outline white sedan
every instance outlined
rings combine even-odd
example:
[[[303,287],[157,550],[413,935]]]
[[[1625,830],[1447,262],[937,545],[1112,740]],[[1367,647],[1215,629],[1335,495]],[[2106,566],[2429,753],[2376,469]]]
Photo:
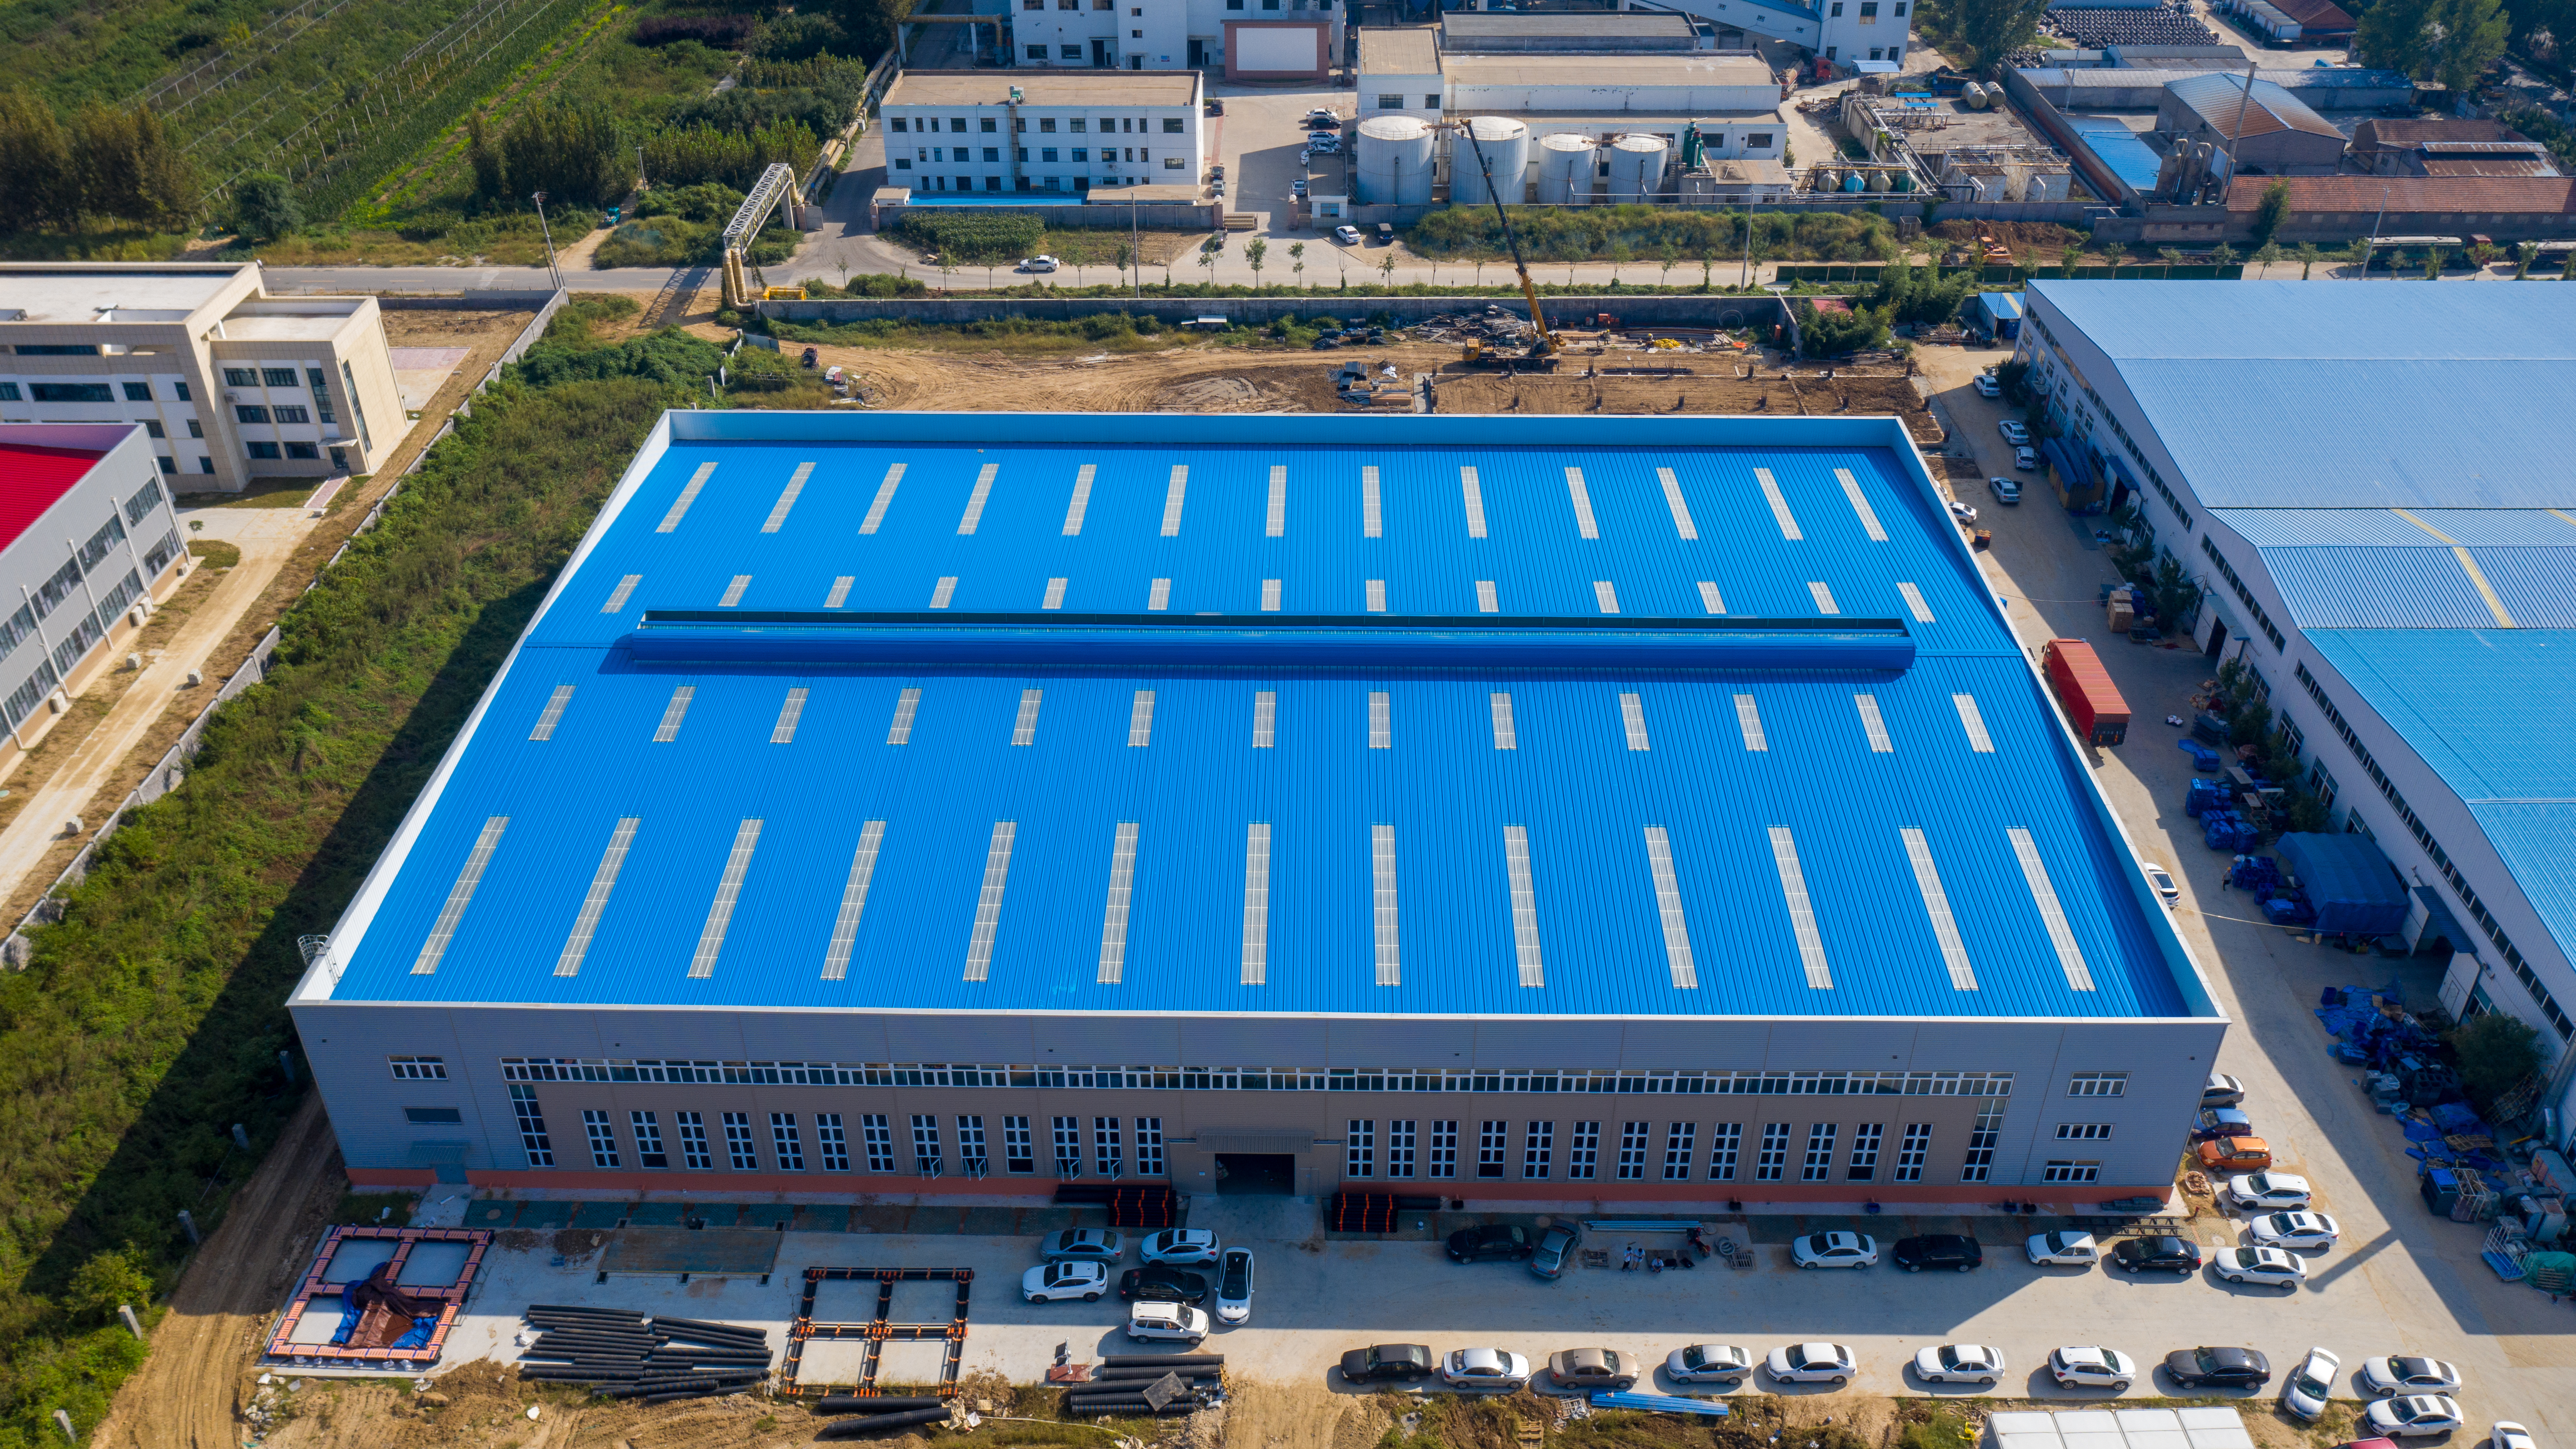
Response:
[[[1996,1384],[2006,1369],[2005,1357],[1999,1349],[1973,1344],[1949,1344],[1920,1350],[1913,1361],[1914,1372],[1926,1382]]]
[[[1336,244],[1348,247],[1357,247],[1362,245],[1363,238],[1356,228],[1348,225],[1334,227],[1332,235]]]
[[[1213,1231],[1196,1229],[1165,1229],[1147,1235],[1139,1244],[1143,1262],[1187,1266],[1213,1265],[1218,1261],[1221,1251],[1217,1236]]]
[[[2523,1424],[2511,1421],[2497,1421],[2492,1428],[2488,1449],[2537,1449],[2537,1440]]]
[[[2303,1421],[2314,1422],[2324,1413],[2340,1370],[2340,1357],[2321,1347],[2313,1348],[2285,1382],[2279,1400],[2284,1410]]]
[[[1878,1260],[1878,1250],[1874,1239],[1868,1235],[1837,1231],[1816,1233],[1793,1240],[1792,1260],[1800,1269],[1840,1268],[1863,1268],[1874,1265]]]
[[[2360,1377],[2361,1383],[2371,1394],[2391,1394],[2455,1393],[2463,1386],[2460,1371],[2452,1363],[2421,1357],[2374,1357],[2364,1361]]]
[[[1733,1383],[1751,1373],[1754,1361],[1748,1349],[1733,1345],[1708,1343],[1691,1345],[1671,1351],[1664,1367],[1669,1378],[1681,1383]]]
[[[2301,1210],[2310,1206],[2313,1190],[2304,1178],[2289,1174],[2262,1172],[2232,1177],[2227,1181],[2226,1194],[2228,1201],[2241,1209],[2262,1210]]]
[[[1020,265],[1019,270],[1032,273],[1051,273],[1059,270],[1061,265],[1058,259],[1050,255],[1040,255],[1025,259]]]
[[[1107,1291],[1108,1277],[1106,1267],[1096,1262],[1059,1262],[1038,1265],[1027,1270],[1022,1279],[1023,1297],[1030,1302],[1047,1302],[1071,1300],[1096,1301]]]
[[[2221,1248],[2212,1255],[2212,1265],[2218,1276],[2229,1282],[2276,1286],[2295,1292],[2307,1279],[2307,1265],[2305,1260],[2277,1248]]]
[[[2319,1249],[2332,1247],[2339,1237],[2339,1225],[2328,1215],[2307,1211],[2271,1213],[2254,1221],[2250,1228],[2254,1244],[2285,1249]]]
[[[2006,419],[1999,422],[1999,432],[2009,444],[2018,447],[2027,445],[2032,441],[2026,425],[2018,420]]]
[[[2050,1373],[2060,1387],[2105,1387],[2124,1391],[2137,1376],[2136,1362],[2122,1352],[2096,1346],[2068,1346],[2052,1350],[2049,1359]]]
[[[1516,1390],[1527,1386],[1531,1366],[1525,1356],[1504,1350],[1489,1348],[1455,1349],[1443,1358],[1440,1373],[1442,1381],[1453,1388],[1504,1391]]]
[[[1781,1347],[1769,1353],[1765,1365],[1772,1379],[1779,1382],[1826,1382],[1838,1386],[1846,1383],[1856,1369],[1855,1352],[1848,1346],[1827,1342],[1808,1342]]]
[[[2445,1395],[2424,1395],[2379,1400],[2369,1405],[2363,1421],[2371,1433],[2386,1437],[2412,1437],[2444,1434],[2463,1426],[2464,1416],[2456,1401]]]
[[[2032,1235],[2026,1242],[2026,1252],[2030,1263],[2036,1266],[2071,1266],[2088,1267],[2100,1261],[2100,1250],[2096,1239],[2089,1233],[2065,1231],[2057,1231]]]
[[[1971,505],[1954,500],[1947,505],[1948,511],[1954,520],[1963,523],[1973,523],[1977,517],[1977,510]]]

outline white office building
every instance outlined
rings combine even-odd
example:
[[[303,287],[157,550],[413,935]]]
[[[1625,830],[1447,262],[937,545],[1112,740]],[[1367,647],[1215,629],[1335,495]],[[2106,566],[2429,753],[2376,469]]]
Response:
[[[881,103],[890,187],[909,188],[915,200],[936,205],[942,193],[1073,195],[1103,189],[1149,185],[1196,185],[1206,166],[1201,76],[1195,71],[1029,73],[1025,70],[905,71]]]
[[[1021,66],[1128,70],[1221,69],[1227,79],[1323,78],[1341,49],[1345,11],[1326,0],[1018,0],[1010,10],[1012,58]]]

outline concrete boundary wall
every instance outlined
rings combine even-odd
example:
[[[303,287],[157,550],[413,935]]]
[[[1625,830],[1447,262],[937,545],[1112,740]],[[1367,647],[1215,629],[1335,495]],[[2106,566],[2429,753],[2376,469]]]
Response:
[[[1151,315],[1172,324],[1200,317],[1221,316],[1237,324],[1265,325],[1282,317],[1364,319],[1383,312],[1405,325],[1435,315],[1480,312],[1489,305],[1502,306],[1508,315],[1526,317],[1525,306],[1518,298],[1379,296],[1331,291],[1292,296],[1184,298],[1038,298],[840,299],[759,303],[760,315],[773,320],[830,324],[885,319],[928,324],[954,324],[1014,317],[1040,321],[1065,321],[1106,314]],[[1595,295],[1543,299],[1552,326],[1588,326],[1595,313],[1609,313],[1623,326],[1704,327],[1777,324],[1787,320],[1783,302],[1766,294],[1701,296]]]

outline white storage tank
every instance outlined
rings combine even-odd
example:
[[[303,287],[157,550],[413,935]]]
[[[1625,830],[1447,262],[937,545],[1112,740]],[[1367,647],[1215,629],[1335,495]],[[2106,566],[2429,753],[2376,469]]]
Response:
[[[1362,122],[1358,134],[1358,203],[1365,205],[1428,205],[1432,201],[1434,140],[1432,130],[1424,121],[1410,116],[1384,115]]]
[[[1541,137],[1538,143],[1538,182],[1535,201],[1541,205],[1586,205],[1593,200],[1597,145],[1591,137],[1569,133],[1556,133]]]
[[[1524,202],[1531,138],[1526,124],[1502,117],[1474,117],[1465,122],[1465,133],[1454,138],[1450,147],[1450,180],[1451,204],[1459,206],[1487,206],[1497,192],[1507,206]],[[1491,192],[1487,185],[1487,170],[1491,177]]]
[[[1631,134],[1620,138],[1611,145],[1608,200],[1615,204],[1642,202],[1661,192],[1669,145],[1658,136]]]

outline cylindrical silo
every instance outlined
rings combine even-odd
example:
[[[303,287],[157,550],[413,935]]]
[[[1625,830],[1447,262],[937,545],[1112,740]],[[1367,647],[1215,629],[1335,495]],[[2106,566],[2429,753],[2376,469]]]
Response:
[[[1621,136],[1610,148],[1609,200],[1614,203],[1636,203],[1661,193],[1665,164],[1671,147],[1659,137],[1640,133]]]
[[[1358,139],[1358,203],[1366,205],[1429,205],[1433,196],[1433,131],[1424,121],[1410,116],[1386,115],[1372,118],[1360,124]]]
[[[1557,132],[1540,138],[1538,145],[1538,205],[1585,205],[1593,196],[1596,144],[1589,136]]]
[[[1465,132],[1454,139],[1450,149],[1451,201],[1454,206],[1488,206],[1496,193],[1507,206],[1523,203],[1531,139],[1526,124],[1502,117],[1473,117],[1465,123]],[[1487,187],[1488,169],[1492,185]]]

